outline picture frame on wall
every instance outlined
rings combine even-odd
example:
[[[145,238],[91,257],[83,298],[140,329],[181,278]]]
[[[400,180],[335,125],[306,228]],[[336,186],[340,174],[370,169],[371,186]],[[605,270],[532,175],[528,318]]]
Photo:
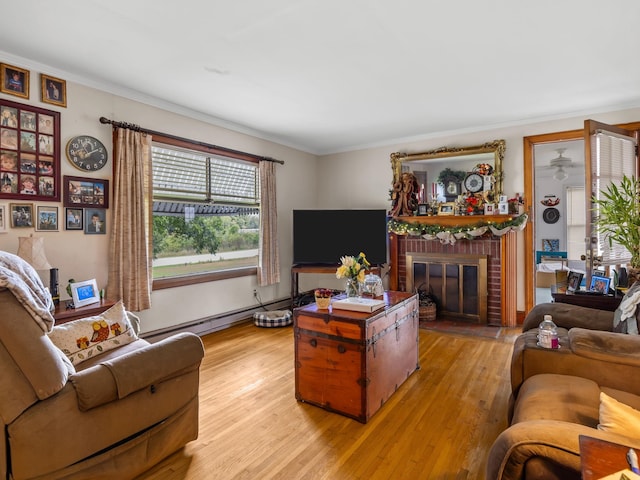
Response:
[[[58,202],[61,196],[60,151],[60,113],[49,110],[0,99],[0,199],[11,199],[35,201]]]
[[[83,208],[65,208],[65,230],[83,230]]]
[[[58,207],[54,206],[37,206],[36,226],[35,231],[59,231],[58,214]]]
[[[106,230],[107,226],[106,221],[106,210],[98,208],[85,208],[84,211],[84,234],[106,234]]]
[[[47,103],[67,108],[66,81],[61,79],[44,74],[40,74],[41,84],[41,102]]]
[[[8,223],[6,205],[0,205],[0,233],[7,233],[8,229],[7,227]]]
[[[33,228],[34,224],[33,213],[33,204],[29,203],[11,203],[10,208],[11,228]]]
[[[4,63],[0,63],[0,92],[24,98],[29,99],[30,74],[29,70],[24,69]]]
[[[65,207],[71,207],[75,208],[84,207],[105,208],[109,208],[109,181],[105,179],[101,179],[69,176],[65,175],[63,178],[63,202]]]

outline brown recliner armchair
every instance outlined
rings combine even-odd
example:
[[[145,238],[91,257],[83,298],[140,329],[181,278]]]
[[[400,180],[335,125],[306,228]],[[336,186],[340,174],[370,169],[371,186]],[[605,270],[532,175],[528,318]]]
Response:
[[[18,258],[0,251],[0,415],[3,425],[0,449],[0,476],[9,479],[125,479],[135,477],[198,436],[198,406],[199,366],[204,353],[201,339],[194,334],[182,333],[153,344],[133,336],[132,341],[73,365],[68,358],[49,338],[54,332],[41,307],[46,304],[46,300],[35,298],[41,305],[31,306],[12,286],[21,279],[12,277],[12,272],[4,269],[3,259],[10,258],[10,263]],[[126,313],[135,330],[137,324],[135,316]]]
[[[640,336],[611,332],[614,313],[561,304],[545,304],[534,307],[525,320],[522,333],[515,342],[511,367],[512,397],[509,413],[509,427],[498,436],[491,449],[487,461],[487,480],[536,479],[580,479],[579,435],[586,435],[640,449],[640,439],[597,429],[600,419],[600,392],[640,411],[640,383],[636,381],[640,374]],[[561,349],[549,350],[537,346],[537,328],[545,313],[550,313],[559,327]]]

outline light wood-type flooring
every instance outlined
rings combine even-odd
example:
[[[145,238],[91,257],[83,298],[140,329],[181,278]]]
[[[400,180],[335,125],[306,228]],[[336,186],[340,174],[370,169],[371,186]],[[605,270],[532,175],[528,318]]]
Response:
[[[201,366],[200,391],[200,437],[138,478],[167,480],[240,479],[254,480],[277,479],[340,480],[363,479],[483,479],[487,451],[496,437],[507,425],[510,356],[517,329],[502,329],[498,339],[420,329],[420,370],[413,373],[384,406],[365,424],[296,400],[294,380],[294,345],[292,328],[263,329],[247,323],[202,337],[207,352]]]

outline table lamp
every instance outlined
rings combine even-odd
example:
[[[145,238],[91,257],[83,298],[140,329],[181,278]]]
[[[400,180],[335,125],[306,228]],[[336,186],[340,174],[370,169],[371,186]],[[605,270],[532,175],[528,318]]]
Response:
[[[50,292],[55,305],[59,305],[58,269],[52,267],[46,257],[44,247],[44,238],[31,236],[27,237],[19,237],[19,247],[17,255],[26,261],[36,270],[49,270],[50,274]]]

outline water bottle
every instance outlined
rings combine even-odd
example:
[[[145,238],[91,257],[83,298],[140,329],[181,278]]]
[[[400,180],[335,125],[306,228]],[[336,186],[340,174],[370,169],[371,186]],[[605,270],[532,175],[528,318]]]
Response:
[[[551,315],[544,315],[544,320],[539,324],[538,341],[538,345],[544,348],[556,349],[559,348],[558,336],[557,327],[553,321]]]

